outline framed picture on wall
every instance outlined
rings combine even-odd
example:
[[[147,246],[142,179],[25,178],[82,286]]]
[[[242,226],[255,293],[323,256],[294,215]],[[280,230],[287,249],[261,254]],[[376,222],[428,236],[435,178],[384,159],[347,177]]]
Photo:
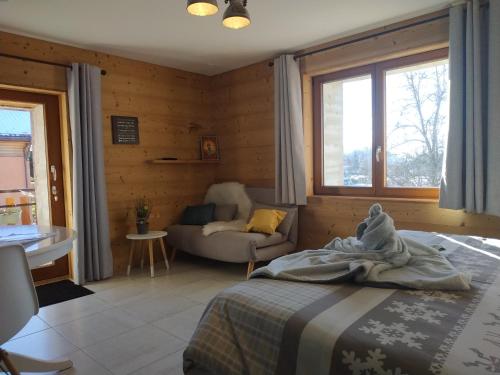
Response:
[[[220,160],[219,149],[218,141],[217,136],[202,136],[200,141],[201,149],[201,160]]]
[[[112,140],[113,144],[124,144],[135,145],[139,144],[139,136],[138,119],[137,117],[121,116],[111,115],[112,133]]]

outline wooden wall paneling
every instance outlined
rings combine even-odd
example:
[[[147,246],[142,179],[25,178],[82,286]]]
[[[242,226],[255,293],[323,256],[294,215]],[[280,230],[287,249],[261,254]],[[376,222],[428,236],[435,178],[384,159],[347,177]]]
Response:
[[[369,64],[383,60],[387,60],[412,54],[447,47],[449,38],[448,32],[448,19],[444,18],[417,26],[387,34],[355,43],[346,45],[335,49],[303,58],[302,64],[303,70],[306,74],[317,75],[344,69],[356,66]],[[355,36],[344,39],[356,38]]]
[[[102,78],[102,94],[105,166],[110,222],[110,232],[116,274],[124,273],[127,263],[127,244],[124,238],[126,233],[134,230],[135,222],[133,208],[137,198],[145,196],[153,201],[154,209],[151,220],[151,229],[161,229],[176,221],[186,205],[201,202],[206,190],[215,179],[215,165],[202,166],[150,165],[145,160],[167,156],[175,156],[179,158],[199,158],[199,136],[214,133],[210,107],[210,81],[209,77],[77,48],[11,34],[0,32],[0,41],[2,52],[66,64],[73,62],[84,62],[98,65],[108,72]],[[60,91],[66,91],[66,77],[64,68],[16,60],[0,57],[0,84],[4,84]],[[138,116],[141,140],[139,145],[112,145],[110,118],[111,115]],[[193,128],[192,123],[200,125]]]
[[[398,229],[433,231],[447,233],[466,234],[498,238],[500,237],[500,218],[486,215],[470,214],[454,210],[440,209],[435,201],[429,200],[415,201],[391,199],[378,199],[317,196],[308,198],[308,205],[300,208],[300,227],[299,244],[300,248],[319,248],[336,236],[344,237],[353,235],[356,226],[367,214],[369,207],[376,202],[380,202],[384,208],[393,218]]]
[[[134,228],[133,206],[136,198],[144,196],[153,200],[155,207],[151,222],[152,229],[159,229],[176,221],[185,205],[201,202],[207,187],[215,181],[239,181],[253,187],[274,187],[274,86],[273,69],[267,61],[211,77],[191,73],[12,34],[0,32],[0,44],[3,52],[62,63],[85,62],[100,66],[108,72],[102,81],[105,164],[112,245],[116,272],[124,272],[127,263],[125,234]],[[336,70],[389,57],[395,57],[426,49],[446,46],[448,38],[447,20],[441,20],[409,30],[405,30],[310,57],[302,61],[304,104],[304,128],[309,204],[300,210],[300,248],[314,248],[320,246],[335,236],[344,236],[352,234],[356,224],[366,216],[367,210],[373,199],[344,199],[336,197],[316,197],[312,195],[312,150],[311,77],[315,74]],[[500,219],[483,215],[471,215],[455,211],[439,209],[436,202],[397,200],[383,200],[383,205],[394,217],[397,225],[402,228],[476,234],[500,237]],[[66,91],[65,72],[62,68],[8,59],[0,57],[0,84],[6,84],[60,91]],[[168,156],[191,159],[199,158],[199,135],[215,134],[219,136],[222,161],[212,165],[150,165],[146,160]],[[110,115],[139,116],[141,144],[132,146],[111,145]]]
[[[221,150],[221,162],[216,169],[216,181],[238,181],[250,186],[274,187],[274,91],[273,68],[269,66],[267,61],[257,64],[212,77],[211,85],[213,114],[213,122],[215,126],[215,131],[219,138]]]

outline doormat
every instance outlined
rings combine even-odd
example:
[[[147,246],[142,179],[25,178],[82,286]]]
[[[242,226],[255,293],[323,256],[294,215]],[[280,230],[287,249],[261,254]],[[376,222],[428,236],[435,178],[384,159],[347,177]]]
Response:
[[[55,304],[89,295],[94,293],[94,292],[84,287],[75,284],[69,280],[61,281],[49,284],[37,286],[36,291],[40,307],[43,307]]]

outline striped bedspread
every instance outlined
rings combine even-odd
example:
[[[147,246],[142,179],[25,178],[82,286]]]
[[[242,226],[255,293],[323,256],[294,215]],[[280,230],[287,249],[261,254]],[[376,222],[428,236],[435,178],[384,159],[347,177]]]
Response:
[[[437,374],[500,374],[500,241],[463,236],[404,231],[404,235],[429,245],[439,245],[445,248],[448,259],[458,268],[472,272],[473,287],[470,291],[460,292],[425,291],[361,287],[348,283],[332,285],[299,283],[264,279],[254,279],[225,290],[212,300],[204,314],[184,354],[184,369],[186,374],[276,374],[280,375],[305,374],[414,375]]]

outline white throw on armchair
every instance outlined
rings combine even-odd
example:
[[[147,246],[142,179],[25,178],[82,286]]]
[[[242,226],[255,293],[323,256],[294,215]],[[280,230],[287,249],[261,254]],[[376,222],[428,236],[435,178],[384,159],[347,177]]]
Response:
[[[19,332],[39,310],[38,301],[24,249],[21,245],[10,245],[8,246],[0,247],[0,362],[1,366],[6,368],[12,375],[18,375],[19,371],[34,372],[44,372],[58,370],[63,370],[72,367],[72,361],[40,361],[34,358],[4,351],[1,347],[4,344]]]

